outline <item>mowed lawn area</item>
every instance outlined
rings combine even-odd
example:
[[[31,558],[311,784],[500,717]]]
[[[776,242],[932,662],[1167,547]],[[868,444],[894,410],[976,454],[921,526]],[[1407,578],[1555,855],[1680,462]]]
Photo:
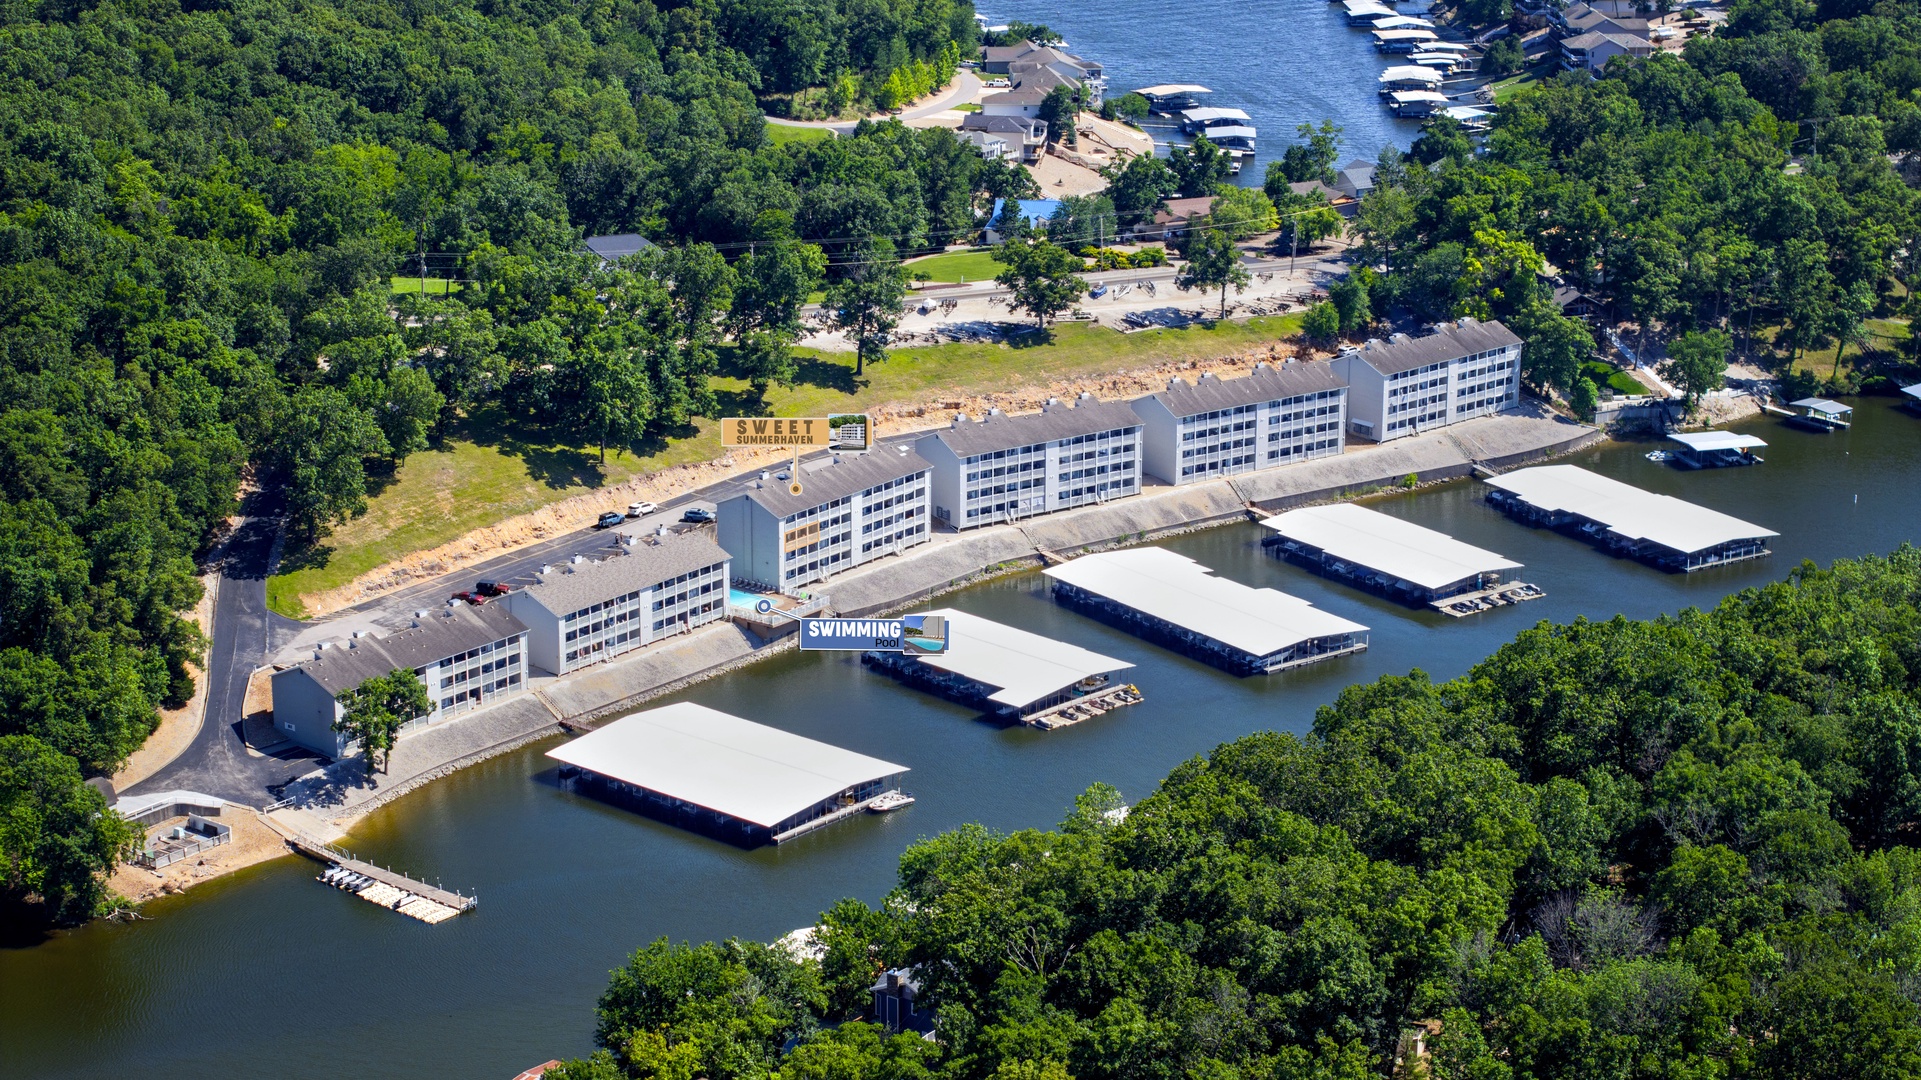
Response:
[[[436,447],[414,454],[369,500],[368,513],[334,529],[310,552],[290,544],[282,572],[267,583],[269,608],[285,616],[302,617],[301,596],[334,588],[397,558],[449,542],[468,532],[575,495],[674,465],[720,457],[718,419],[702,419],[695,430],[640,454],[609,451],[605,466],[598,465],[596,448],[555,444],[511,435],[496,417],[483,413]],[[767,410],[773,415],[800,416],[856,411],[889,403],[916,402],[938,407],[942,400],[1169,361],[1209,359],[1299,334],[1298,315],[1128,334],[1074,323],[1054,327],[1051,340],[1028,345],[954,344],[899,350],[855,379],[852,355],[801,350],[799,385],[770,391]],[[726,415],[751,411],[748,383],[727,373],[727,360],[713,383]]]
[[[1003,267],[993,259],[990,252],[983,250],[945,253],[907,262],[903,264],[911,279],[942,283],[979,282],[993,279]]]
[[[765,138],[770,145],[779,146],[791,143],[800,143],[821,141],[834,136],[830,129],[817,127],[799,127],[769,123],[765,127]]]

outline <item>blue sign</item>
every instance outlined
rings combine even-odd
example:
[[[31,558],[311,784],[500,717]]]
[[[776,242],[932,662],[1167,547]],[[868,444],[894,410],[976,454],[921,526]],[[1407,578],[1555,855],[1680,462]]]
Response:
[[[874,619],[808,617],[801,619],[800,648],[807,651],[831,651],[838,650],[899,652],[911,655],[931,655],[945,652],[948,645],[947,624],[944,616],[931,615]]]

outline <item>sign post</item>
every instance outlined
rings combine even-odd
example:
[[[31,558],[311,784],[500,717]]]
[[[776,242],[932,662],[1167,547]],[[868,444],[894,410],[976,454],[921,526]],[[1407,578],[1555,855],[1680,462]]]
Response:
[[[729,417],[722,420],[722,440],[725,447],[746,446],[792,448],[793,456],[789,487],[790,494],[797,496],[803,493],[799,465],[802,447],[821,447],[841,452],[864,453],[871,448],[871,425],[866,414],[831,414],[824,417],[781,418],[761,417]]]

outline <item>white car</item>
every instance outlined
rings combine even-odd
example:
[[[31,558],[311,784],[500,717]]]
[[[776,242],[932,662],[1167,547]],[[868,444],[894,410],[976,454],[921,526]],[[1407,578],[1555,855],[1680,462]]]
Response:
[[[648,501],[641,501],[628,504],[626,514],[627,518],[636,518],[654,513],[658,509],[655,503]]]

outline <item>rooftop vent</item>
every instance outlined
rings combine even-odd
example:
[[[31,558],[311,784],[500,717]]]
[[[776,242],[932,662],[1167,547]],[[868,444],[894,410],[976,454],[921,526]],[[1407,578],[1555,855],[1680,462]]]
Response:
[[[1397,344],[1409,340],[1408,334],[1398,332],[1390,335],[1389,342]]]
[[[579,565],[587,561],[584,555],[576,554],[569,559],[570,564]]]
[[[1092,402],[1097,401],[1094,394],[1087,391],[1083,391],[1076,396],[1076,403]]]
[[[546,575],[552,573],[553,569],[552,564],[543,564],[537,572],[541,575]]]
[[[333,647],[334,642],[320,642],[317,646],[317,650],[324,651]]]
[[[990,407],[987,411],[987,416],[994,417],[999,417],[1004,415],[1001,409],[994,407]]]
[[[1203,371],[1198,378],[1202,381],[1216,381],[1215,375],[1210,371]]]
[[[425,609],[420,609],[413,612],[413,617],[416,619],[424,618],[428,616],[429,612]]]

